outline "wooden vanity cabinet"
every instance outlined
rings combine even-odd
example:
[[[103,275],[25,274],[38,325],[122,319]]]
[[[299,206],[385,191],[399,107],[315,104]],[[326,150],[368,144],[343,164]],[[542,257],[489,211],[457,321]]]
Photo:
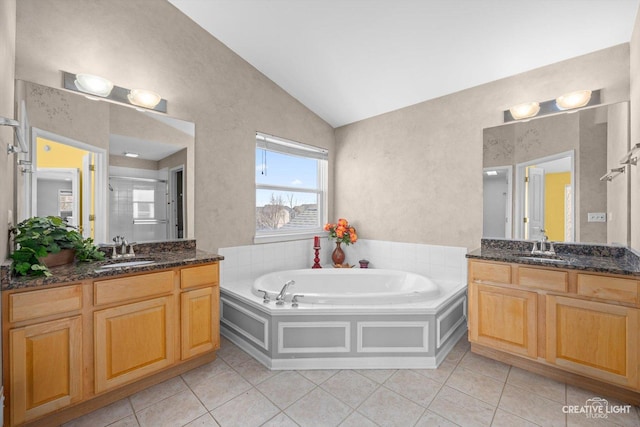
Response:
[[[45,289],[19,289],[3,292],[4,370],[5,395],[10,409],[5,412],[5,425],[16,426],[34,421],[40,425],[57,425],[98,407],[92,400],[109,403],[165,379],[212,360],[219,345],[219,274],[217,261],[193,266],[92,280]]]
[[[624,386],[639,388],[638,379],[638,369],[639,309],[554,295],[546,295],[546,360],[550,363],[574,372]]]
[[[475,352],[571,382],[575,380],[583,386],[598,388],[598,384],[612,384],[634,392],[620,391],[616,396],[640,403],[640,388],[638,351],[640,344],[640,281],[630,277],[581,272],[576,270],[470,259],[469,264],[469,339]],[[583,384],[577,375],[590,380]]]
[[[82,377],[83,373],[82,352],[82,317],[80,313],[82,306],[82,287],[79,283],[63,287],[12,294],[5,299],[5,311],[15,327],[8,330],[8,344],[5,340],[5,355],[8,351],[9,376],[5,380],[11,393],[9,410],[10,416],[10,425],[18,425],[64,407],[68,406],[82,399]]]

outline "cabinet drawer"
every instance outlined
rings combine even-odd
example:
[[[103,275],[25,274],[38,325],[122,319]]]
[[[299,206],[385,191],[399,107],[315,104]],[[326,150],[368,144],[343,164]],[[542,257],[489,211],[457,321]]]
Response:
[[[578,274],[577,281],[577,293],[580,295],[616,301],[638,304],[639,300],[639,294],[638,290],[639,284],[639,280],[610,277],[586,274]]]
[[[131,276],[94,282],[94,301],[95,305],[99,305],[125,301],[167,293],[173,291],[173,281],[174,275],[173,271],[164,271],[160,272],[144,274],[136,276]]]
[[[14,293],[9,296],[9,322],[16,322],[34,319],[41,317],[75,311],[82,309],[82,286],[78,284],[56,288]]]
[[[210,264],[192,267],[183,268],[180,273],[181,275],[181,288],[183,289],[206,285],[218,284],[218,263],[213,264]]]
[[[537,268],[518,267],[518,285],[536,288],[545,290],[561,292],[568,292],[568,273],[564,271],[549,270]]]
[[[472,261],[470,264],[470,270],[469,281],[484,281],[488,282],[510,284],[511,282],[511,265],[494,263]]]

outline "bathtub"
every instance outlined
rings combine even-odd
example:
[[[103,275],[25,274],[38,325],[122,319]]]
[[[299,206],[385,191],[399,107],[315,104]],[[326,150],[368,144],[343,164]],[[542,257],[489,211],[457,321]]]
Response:
[[[299,295],[299,304],[366,305],[409,303],[432,300],[440,295],[440,288],[428,278],[417,274],[395,270],[377,269],[311,269],[291,270],[269,273],[257,278],[253,284],[252,291],[255,296],[263,296],[265,290],[272,299],[277,296],[286,282],[292,280],[296,282],[287,289],[285,301],[290,301],[293,295]]]
[[[286,270],[268,273],[252,280],[222,281],[220,289],[220,321],[221,333],[270,369],[430,369],[438,366],[460,338],[466,335],[467,301],[465,280],[434,280],[418,274],[394,270],[376,269],[327,269]],[[287,290],[284,304],[277,305],[275,300],[285,283],[291,280],[296,281]],[[296,306],[291,302],[293,295],[303,295]],[[259,290],[265,290],[271,298],[266,302]]]

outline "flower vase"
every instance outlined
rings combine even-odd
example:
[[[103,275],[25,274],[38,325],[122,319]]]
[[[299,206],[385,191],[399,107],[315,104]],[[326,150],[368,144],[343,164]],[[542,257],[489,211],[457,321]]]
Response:
[[[332,253],[332,260],[334,264],[335,265],[339,265],[341,266],[344,262],[345,258],[345,254],[341,247],[341,242],[336,242],[336,247]]]

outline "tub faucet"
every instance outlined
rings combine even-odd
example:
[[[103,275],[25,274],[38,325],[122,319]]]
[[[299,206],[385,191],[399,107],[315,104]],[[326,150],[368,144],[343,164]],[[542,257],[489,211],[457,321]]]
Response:
[[[285,300],[286,294],[288,287],[295,284],[295,280],[288,280],[284,285],[280,292],[276,298],[276,305],[283,305]]]

